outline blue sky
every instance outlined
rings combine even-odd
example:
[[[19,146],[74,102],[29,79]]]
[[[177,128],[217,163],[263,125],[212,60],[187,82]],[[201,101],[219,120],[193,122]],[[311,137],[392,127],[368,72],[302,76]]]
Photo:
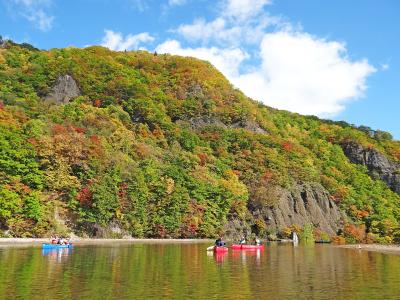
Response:
[[[309,0],[158,0],[0,0],[0,34],[18,42],[27,42],[43,49],[73,46],[103,45],[115,50],[147,49],[153,51],[192,56],[211,61],[232,83],[253,98],[273,107],[339,120],[389,131],[399,140],[400,128],[396,122],[400,111],[400,21],[398,15],[400,11],[400,0],[339,0],[331,1]]]

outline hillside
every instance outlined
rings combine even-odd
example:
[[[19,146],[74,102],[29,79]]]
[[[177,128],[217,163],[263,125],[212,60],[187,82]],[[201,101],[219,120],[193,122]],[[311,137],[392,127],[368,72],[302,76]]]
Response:
[[[221,232],[234,237],[247,230],[262,236],[288,235],[291,231],[310,223],[314,225],[316,235],[336,235],[339,231],[349,241],[400,242],[400,141],[393,141],[390,134],[365,127],[357,128],[343,122],[334,122],[273,109],[252,100],[236,89],[209,63],[192,58],[137,52],[113,52],[101,47],[55,49],[40,51],[27,44],[19,45],[9,42],[1,42],[0,51],[0,236],[45,236],[55,232],[88,236],[181,237],[213,237]]]

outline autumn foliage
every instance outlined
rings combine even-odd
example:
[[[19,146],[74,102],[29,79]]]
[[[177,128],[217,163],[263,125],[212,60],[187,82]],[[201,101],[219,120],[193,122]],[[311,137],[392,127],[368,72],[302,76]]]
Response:
[[[399,240],[400,196],[379,180],[371,176],[366,168],[350,163],[341,147],[343,142],[350,141],[375,149],[391,160],[400,160],[400,142],[392,140],[390,133],[363,127],[357,128],[344,122],[335,122],[273,109],[253,101],[236,89],[210,64],[196,59],[167,55],[154,55],[145,51],[114,52],[101,47],[55,49],[39,51],[13,44],[0,52],[4,60],[0,67],[0,231],[13,236],[42,236],[55,230],[54,209],[61,205],[73,219],[75,233],[90,235],[105,231],[111,223],[117,223],[123,234],[140,237],[215,237],[236,220],[261,235],[274,230],[264,214],[278,205],[283,193],[302,183],[319,183],[346,215],[344,237],[350,242],[368,241],[391,242]],[[82,94],[63,105],[47,101],[45,96],[51,91],[59,75],[69,74],[77,83]],[[300,228],[279,228],[284,236]],[[325,234],[317,231],[319,239]]]

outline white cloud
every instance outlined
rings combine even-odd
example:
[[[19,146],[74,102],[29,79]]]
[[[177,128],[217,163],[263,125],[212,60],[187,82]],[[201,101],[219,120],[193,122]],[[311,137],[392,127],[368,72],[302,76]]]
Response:
[[[348,58],[346,46],[342,43],[320,39],[303,32],[283,31],[265,34],[260,45],[259,52],[261,63],[250,72],[241,72],[241,67],[249,57],[247,53],[239,48],[200,47],[196,48],[183,48],[177,40],[170,40],[158,46],[156,50],[161,53],[171,53],[184,56],[191,56],[210,61],[217,68],[235,85],[247,95],[268,105],[273,107],[306,114],[312,114],[324,117],[336,115],[345,108],[345,104],[349,101],[362,97],[366,89],[366,78],[372,73],[376,71],[366,60],[353,61]]]
[[[141,12],[143,12],[149,8],[149,5],[148,0],[130,0],[132,4],[135,8]]]
[[[118,32],[115,32],[111,30],[105,30],[105,35],[102,41],[102,46],[107,47],[112,50],[121,51],[135,49],[139,49],[140,44],[145,44],[154,41],[154,38],[150,34],[146,32],[134,35],[129,34],[124,38],[122,34]]]
[[[35,24],[39,29],[43,31],[47,31],[51,29],[54,20],[54,16],[51,16],[45,13],[43,10],[39,9],[40,10],[33,11],[29,13],[23,15],[27,18],[26,19]]]
[[[264,12],[264,5],[270,4],[270,0],[221,0],[218,4],[220,11],[214,20],[207,21],[203,18],[195,19],[191,24],[182,24],[172,31],[180,35],[191,42],[200,42],[203,44],[208,44],[213,43],[230,47],[242,44],[252,44],[259,43],[261,40],[266,28],[273,25],[284,24],[280,17],[271,16]]]
[[[168,3],[169,6],[179,6],[184,5],[188,2],[185,0],[169,0]]]
[[[51,4],[52,2],[52,0],[13,0],[11,1],[17,4],[21,4],[28,7],[39,6],[43,5],[47,6]]]
[[[51,15],[46,12],[45,9],[52,5],[52,0],[11,0],[8,4],[13,5],[12,9],[18,12],[18,14],[22,16],[32,23],[38,28],[43,31],[47,31],[51,29],[55,18]]]
[[[271,0],[225,0],[222,1],[223,11],[224,16],[237,18],[240,20],[246,20],[259,14],[263,11],[264,5],[271,4]]]
[[[365,60],[353,60],[348,57],[345,44],[318,38],[307,33],[299,26],[295,26],[279,17],[269,15],[264,9],[266,5],[272,4],[272,0],[219,0],[220,11],[213,20],[197,19],[190,24],[183,24],[173,31],[181,36],[191,43],[201,42],[202,47],[182,47],[178,40],[170,40],[158,46],[157,51],[162,53],[166,52],[186,56],[192,56],[210,61],[217,68],[236,86],[249,96],[270,106],[304,114],[312,114],[324,117],[330,117],[336,115],[343,110],[348,102],[362,97],[367,87],[366,78],[377,70]]]
[[[247,53],[238,48],[232,48],[222,49],[214,47],[183,48],[179,41],[173,40],[168,40],[162,44],[157,47],[156,50],[159,53],[170,53],[183,56],[187,56],[194,57],[211,62],[214,66],[230,78],[234,78],[239,76],[239,68],[242,62],[250,56]]]
[[[225,32],[226,21],[222,18],[217,18],[211,22],[207,22],[203,19],[197,19],[191,24],[183,24],[178,27],[175,31],[187,39],[193,41],[199,40],[203,41],[207,41],[214,36],[218,38],[220,36]]]
[[[381,70],[384,71],[388,70],[389,68],[389,64],[385,63],[383,64],[381,64]]]
[[[317,38],[306,33],[281,31],[279,32],[266,34],[260,46],[261,64],[256,71],[241,75],[236,78],[231,78],[233,82],[249,96],[277,108],[284,109],[305,114],[312,114],[320,116],[333,116],[344,110],[346,102],[361,97],[366,89],[366,78],[372,73],[376,71],[366,60],[352,61],[347,57],[347,51],[344,44]]]

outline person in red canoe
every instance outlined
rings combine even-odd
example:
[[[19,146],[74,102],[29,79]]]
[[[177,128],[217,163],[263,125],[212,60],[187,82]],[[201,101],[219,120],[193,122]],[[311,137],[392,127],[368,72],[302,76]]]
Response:
[[[224,247],[226,245],[222,238],[223,237],[219,237],[215,242],[215,246],[218,247]]]
[[[258,245],[256,246],[261,245],[261,242],[259,238],[257,236],[255,239],[255,245]]]
[[[246,240],[245,236],[243,236],[240,241],[239,244],[242,245],[246,244]]]

